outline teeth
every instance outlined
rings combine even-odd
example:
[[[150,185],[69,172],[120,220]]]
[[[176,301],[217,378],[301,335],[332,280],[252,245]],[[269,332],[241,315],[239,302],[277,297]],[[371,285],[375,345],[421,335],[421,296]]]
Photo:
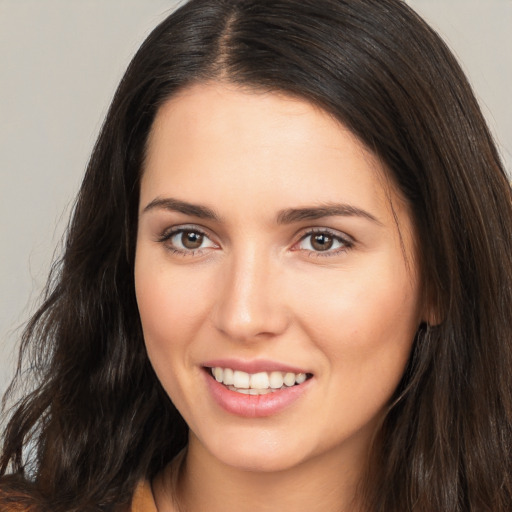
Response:
[[[306,373],[278,372],[280,371],[266,372],[259,372],[254,374],[250,374],[245,372],[228,368],[215,367],[211,369],[212,376],[219,382],[222,383],[232,390],[245,394],[257,395],[264,394],[283,388],[284,386],[289,387],[305,382],[307,378]]]
[[[275,372],[271,372],[269,380],[270,387],[273,389],[278,389],[282,387],[284,383],[283,375],[282,372],[274,371]]]
[[[284,376],[284,384],[289,387],[294,385],[295,383],[295,374],[293,373],[286,373]]]
[[[298,384],[302,384],[306,379],[306,374],[304,373],[298,373],[295,378],[295,382]]]
[[[223,378],[222,382],[226,385],[233,385],[234,383],[234,374],[233,370],[229,368],[225,368],[223,374]]]
[[[253,395],[259,395],[268,394],[276,391],[278,390],[270,389],[240,389],[233,386],[228,386],[228,389],[244,394]]]
[[[235,372],[234,370],[234,380],[233,385],[237,388],[242,388],[246,389],[250,388],[250,376],[248,373],[236,370]]]
[[[217,367],[213,369],[213,375],[218,382],[223,382],[223,373],[224,373],[222,368]]]
[[[250,387],[254,389],[267,389],[269,386],[269,377],[267,373],[265,372],[259,372],[261,373],[252,374],[250,377]]]

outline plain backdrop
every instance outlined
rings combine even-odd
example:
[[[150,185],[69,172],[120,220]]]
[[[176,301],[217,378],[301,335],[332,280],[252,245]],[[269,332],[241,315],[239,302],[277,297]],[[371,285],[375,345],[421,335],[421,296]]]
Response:
[[[96,137],[116,86],[131,57],[145,37],[179,2],[169,0],[0,0],[0,396],[12,374],[21,327],[35,309],[52,261],[59,255],[59,245],[69,212]],[[512,170],[512,0],[409,0],[409,4],[437,29],[458,57],[469,76],[498,144],[507,169]]]

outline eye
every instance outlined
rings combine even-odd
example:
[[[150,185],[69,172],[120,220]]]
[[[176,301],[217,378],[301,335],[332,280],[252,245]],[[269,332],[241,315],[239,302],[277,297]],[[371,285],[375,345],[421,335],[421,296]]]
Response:
[[[306,233],[298,243],[296,247],[300,250],[310,251],[316,253],[327,253],[324,255],[335,255],[342,251],[349,249],[353,246],[353,242],[347,237],[342,236],[339,234],[335,234],[328,230],[320,230]]]
[[[173,229],[163,234],[159,241],[165,243],[173,251],[184,254],[190,253],[192,254],[198,251],[209,248],[214,248],[218,247],[205,233],[197,229],[189,228],[176,228],[178,229]]]

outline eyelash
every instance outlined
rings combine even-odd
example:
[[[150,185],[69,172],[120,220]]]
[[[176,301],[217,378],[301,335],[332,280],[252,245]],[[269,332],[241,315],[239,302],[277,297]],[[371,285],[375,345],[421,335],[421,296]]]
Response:
[[[195,256],[203,253],[205,248],[191,249],[180,249],[167,242],[170,242],[174,236],[187,232],[194,233],[202,236],[206,239],[211,241],[209,235],[204,231],[195,226],[179,226],[165,231],[158,237],[157,241],[164,244],[171,253],[183,256]],[[215,245],[214,242],[211,243]]]
[[[323,251],[318,251],[306,249],[293,249],[300,251],[305,251],[309,257],[332,257],[337,256],[351,249],[354,245],[354,241],[346,235],[342,236],[339,232],[331,230],[327,228],[313,228],[304,233],[294,247],[305,241],[306,239],[311,238],[315,235],[327,235],[342,245],[340,247],[334,250],[330,249]]]
[[[305,252],[310,257],[330,257],[337,256],[349,250],[354,246],[354,242],[347,236],[341,236],[339,232],[324,228],[313,228],[302,234],[299,240],[293,245],[292,250]],[[180,226],[165,231],[158,237],[157,241],[161,243],[166,244],[166,248],[174,254],[185,256],[194,256],[202,254],[204,250],[212,246],[195,249],[181,249],[174,246],[168,242],[174,237],[186,232],[193,233],[203,236],[205,239],[210,240],[213,245],[217,245],[212,241],[207,233],[195,226]],[[330,237],[335,241],[341,244],[341,247],[334,250],[330,249],[323,251],[316,251],[313,249],[305,249],[296,247],[306,240],[318,234],[322,235],[326,235]]]

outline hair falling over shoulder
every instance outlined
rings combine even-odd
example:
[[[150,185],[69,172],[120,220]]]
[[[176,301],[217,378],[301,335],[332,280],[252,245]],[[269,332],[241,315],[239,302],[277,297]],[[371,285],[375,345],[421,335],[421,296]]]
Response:
[[[92,154],[69,225],[63,257],[53,268],[42,304],[23,334],[17,376],[3,401],[7,416],[0,460],[0,510],[71,512],[94,510],[115,511],[129,503],[138,481],[155,476],[187,444],[187,426],[156,378],[146,355],[134,290],[133,273],[140,177],[148,135],[159,106],[177,91],[195,82],[221,80],[258,89],[281,91],[309,100],[334,116],[379,157],[410,206],[418,236],[424,298],[438,321],[419,329],[406,370],[376,439],[360,491],[369,512],[509,512],[512,508],[512,206],[509,182],[473,93],[456,60],[438,36],[402,0],[189,0],[156,28],[137,52],[118,88]],[[34,387],[13,401],[27,381]]]

